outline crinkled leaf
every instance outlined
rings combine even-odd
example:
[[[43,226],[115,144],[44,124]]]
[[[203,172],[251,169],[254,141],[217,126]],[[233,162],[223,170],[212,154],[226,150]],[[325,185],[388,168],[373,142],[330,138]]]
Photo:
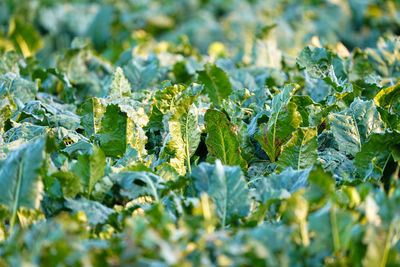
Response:
[[[384,132],[385,128],[384,122],[382,120],[380,114],[375,105],[372,101],[364,101],[357,98],[353,102],[348,109],[345,110],[340,113],[331,113],[328,118],[333,134],[339,146],[339,149],[351,155],[354,155],[360,151],[362,145],[372,133],[380,133]]]
[[[136,56],[129,61],[124,67],[123,65],[123,71],[125,75],[129,82],[132,86],[133,91],[137,91],[148,88],[149,84],[156,79],[158,74],[159,68],[159,63],[158,59],[154,55],[150,55],[145,61],[138,56]]]
[[[312,78],[323,80],[327,83],[333,87],[333,89],[339,92],[352,92],[352,85],[344,82],[347,80],[347,75],[342,61],[339,57],[335,55],[330,51],[324,48],[315,47],[311,46],[306,46],[301,52],[297,58],[297,63],[301,69],[305,69]]]
[[[328,114],[328,118],[331,128],[332,132],[338,145],[340,150],[345,152],[351,155],[354,155],[361,150],[361,138],[357,126],[356,122],[353,116],[349,116],[335,113]]]
[[[18,106],[22,106],[26,103],[35,99],[35,95],[38,90],[38,86],[34,83],[17,76],[13,73],[7,73],[7,74],[0,76],[0,98],[8,94],[12,96],[14,101]]]

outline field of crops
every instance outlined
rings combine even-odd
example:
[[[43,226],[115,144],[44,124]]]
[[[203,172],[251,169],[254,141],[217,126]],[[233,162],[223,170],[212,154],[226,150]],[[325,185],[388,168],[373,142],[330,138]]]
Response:
[[[105,0],[100,1],[80,0],[2,0],[0,6],[0,266],[308,266],[400,266],[400,0]]]

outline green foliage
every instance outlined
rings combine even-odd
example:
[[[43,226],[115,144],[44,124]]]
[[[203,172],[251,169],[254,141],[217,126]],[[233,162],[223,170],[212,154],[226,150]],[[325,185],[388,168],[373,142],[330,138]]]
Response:
[[[126,113],[121,111],[118,105],[108,105],[104,114],[101,120],[101,125],[98,133],[100,141],[100,145],[106,156],[121,157],[125,152],[127,148],[132,141],[131,138],[133,134],[133,124],[132,120],[128,117]]]
[[[21,207],[36,209],[39,208],[40,201],[42,197],[42,193],[43,187],[40,178],[40,170],[44,154],[44,138],[40,138],[35,141],[24,145],[9,154],[2,167],[0,173],[0,184],[1,192],[0,203],[6,206],[11,215],[10,226],[12,232],[15,222],[17,213]]]
[[[174,152],[175,156],[170,161],[172,166],[177,170],[180,175],[184,175],[187,169],[190,174],[191,170],[191,164],[190,159],[194,154],[199,144],[200,140],[201,131],[198,124],[198,112],[193,103],[197,97],[187,97],[180,101],[179,105],[169,121],[168,122],[170,136],[170,140],[167,146]]]
[[[198,71],[198,78],[201,83],[205,85],[205,91],[214,105],[219,106],[221,105],[223,100],[227,98],[232,92],[232,87],[228,76],[222,69],[218,67],[214,64],[205,64],[204,66],[205,70]]]
[[[336,1],[190,0],[114,1],[0,0],[0,266],[383,266],[400,266],[400,176],[400,68],[399,1],[346,0]]]
[[[248,214],[250,207],[249,190],[243,175],[239,167],[235,167],[223,166],[219,160],[216,160],[215,165],[211,165],[207,163],[201,163],[197,168],[193,170],[192,177],[195,188],[198,194],[207,193],[216,205],[216,212],[220,219],[222,227],[225,227],[226,223],[230,222],[234,216],[243,217]]]
[[[235,126],[229,121],[225,114],[217,110],[210,109],[205,112],[204,117],[207,135],[206,143],[208,151],[208,162],[214,163],[216,159],[219,159],[223,165],[227,165],[232,166],[238,165],[246,168],[246,163],[243,159],[240,152],[238,135],[236,131]]]
[[[286,169],[291,166],[294,169],[301,169],[308,168],[312,167],[315,163],[317,159],[317,129],[314,127],[309,127],[307,128],[299,128],[293,135],[292,139],[287,142],[284,146],[282,155],[281,155],[277,164],[279,169]]]
[[[271,114],[268,123],[262,124],[258,132],[255,137],[272,162],[275,162],[282,150],[282,146],[291,138],[292,134],[300,125],[302,121],[301,115],[297,110],[297,105],[290,101],[295,89],[294,85],[288,85],[277,95],[273,97],[272,101]]]

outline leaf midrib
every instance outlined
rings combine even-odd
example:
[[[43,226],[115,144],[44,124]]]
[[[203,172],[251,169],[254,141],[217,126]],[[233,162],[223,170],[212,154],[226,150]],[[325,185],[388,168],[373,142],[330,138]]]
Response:
[[[22,176],[23,170],[22,172],[23,164],[23,160],[22,160],[24,157],[25,151],[24,151],[21,156],[21,162],[19,163],[18,170],[17,186],[16,186],[14,194],[14,201],[12,209],[12,214],[10,224],[10,230],[11,234],[13,232],[14,224],[15,224],[16,216],[19,206],[20,191],[22,180]]]

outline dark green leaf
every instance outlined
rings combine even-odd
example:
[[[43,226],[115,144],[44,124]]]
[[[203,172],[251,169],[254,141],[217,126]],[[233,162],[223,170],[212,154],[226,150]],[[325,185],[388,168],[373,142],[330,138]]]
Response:
[[[205,70],[197,72],[199,76],[198,78],[201,83],[204,84],[206,93],[207,93],[210,99],[216,106],[220,106],[223,100],[227,98],[232,92],[232,87],[229,78],[225,72],[214,64],[205,64],[204,66]]]
[[[227,165],[232,166],[238,165],[243,167],[247,166],[245,162],[242,158],[240,150],[238,135],[234,125],[229,121],[225,114],[217,110],[209,109],[205,114],[204,119],[206,123],[206,131],[208,135],[206,141],[207,148],[209,153],[208,155],[208,159],[212,164],[217,158],[221,161],[223,165]]]

